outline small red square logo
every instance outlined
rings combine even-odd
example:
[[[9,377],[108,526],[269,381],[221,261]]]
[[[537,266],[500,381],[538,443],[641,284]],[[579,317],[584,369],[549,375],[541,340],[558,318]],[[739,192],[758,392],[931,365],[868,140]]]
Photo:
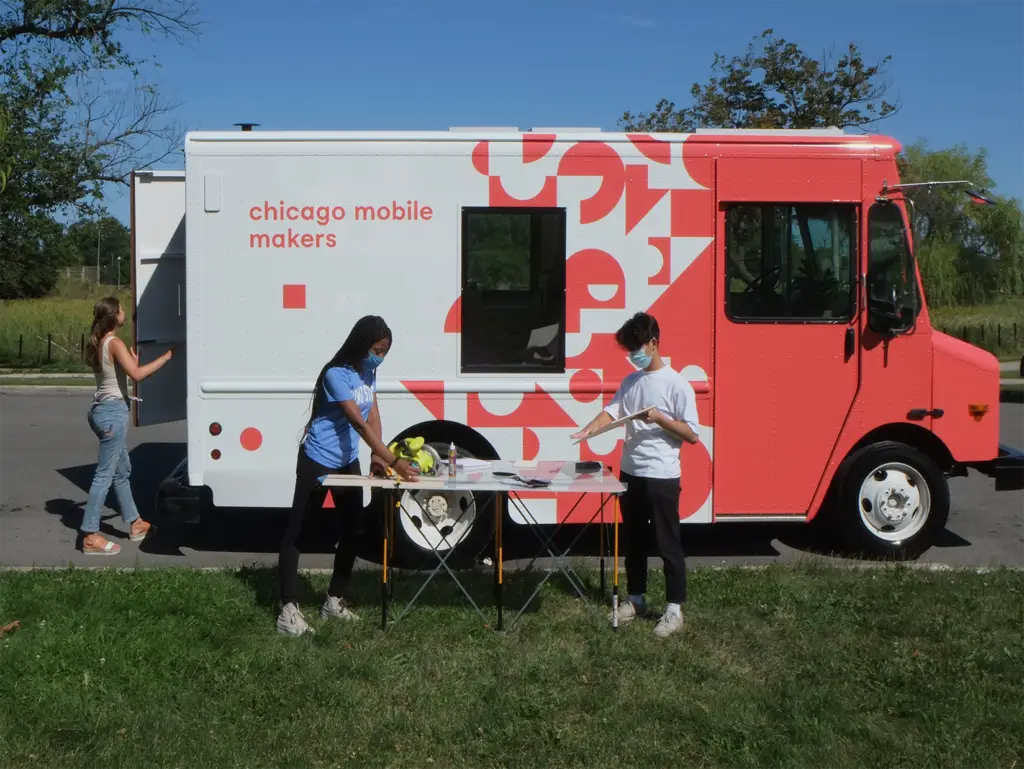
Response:
[[[306,284],[287,284],[283,286],[283,309],[306,309]]]

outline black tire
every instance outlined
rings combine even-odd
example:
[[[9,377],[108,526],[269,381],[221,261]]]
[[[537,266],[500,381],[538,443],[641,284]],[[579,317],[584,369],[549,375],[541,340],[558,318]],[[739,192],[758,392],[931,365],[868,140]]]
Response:
[[[944,529],[948,518],[950,501],[948,485],[944,474],[931,458],[909,445],[892,441],[883,441],[859,449],[848,457],[840,468],[834,516],[842,542],[856,554],[876,558],[902,560],[915,559],[929,548]],[[902,523],[892,523],[892,518],[877,511],[878,501],[892,499],[894,514],[910,511]],[[912,495],[906,507],[899,503],[907,494]],[[915,519],[914,510],[921,510],[920,517]]]
[[[494,493],[476,494],[469,492],[453,494],[442,489],[425,489],[412,495],[423,508],[429,504],[429,497],[439,496],[450,509],[459,506],[449,516],[449,520],[464,522],[472,515],[471,525],[456,542],[456,533],[443,526],[441,531],[447,535],[447,541],[438,540],[437,544],[442,557],[455,545],[446,562],[453,569],[472,568],[492,542],[494,529]],[[395,539],[392,564],[397,568],[416,570],[435,568],[440,558],[429,546],[427,537],[437,538],[438,527],[417,514],[416,505],[407,497],[403,497],[403,503],[410,514],[396,510]],[[480,435],[457,423],[440,421],[412,427],[396,436],[393,441],[413,436],[422,437],[445,459],[450,443],[455,442],[458,457],[496,459],[493,449]],[[374,493],[367,525],[368,541],[364,544],[373,561],[381,560],[380,548],[385,495]],[[468,504],[468,497],[473,499],[473,505]]]

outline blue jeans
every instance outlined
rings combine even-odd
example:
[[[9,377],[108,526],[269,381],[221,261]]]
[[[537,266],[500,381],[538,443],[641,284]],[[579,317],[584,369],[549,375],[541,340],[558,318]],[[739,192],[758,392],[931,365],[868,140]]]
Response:
[[[92,405],[88,415],[88,423],[100,442],[98,461],[85,509],[81,530],[88,535],[99,531],[101,512],[112,485],[117,500],[120,513],[124,522],[130,524],[140,517],[133,499],[130,484],[131,463],[126,445],[129,411],[127,404],[120,400],[106,400]]]

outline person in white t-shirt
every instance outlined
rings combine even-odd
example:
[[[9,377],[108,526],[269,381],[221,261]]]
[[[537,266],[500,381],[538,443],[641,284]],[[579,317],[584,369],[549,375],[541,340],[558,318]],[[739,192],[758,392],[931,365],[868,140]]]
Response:
[[[682,604],[686,601],[685,556],[680,537],[679,505],[681,476],[680,451],[683,443],[698,443],[698,419],[694,391],[686,379],[663,362],[659,353],[660,330],[656,318],[646,313],[637,313],[616,332],[616,341],[629,355],[631,363],[639,369],[624,379],[610,404],[573,438],[585,438],[609,422],[650,407],[651,411],[627,423],[619,477],[627,487],[621,499],[628,597],[619,610],[619,621],[627,622],[646,614],[647,553],[646,544],[649,526],[653,525],[657,551],[663,562],[667,605],[653,632],[662,639],[683,628]]]

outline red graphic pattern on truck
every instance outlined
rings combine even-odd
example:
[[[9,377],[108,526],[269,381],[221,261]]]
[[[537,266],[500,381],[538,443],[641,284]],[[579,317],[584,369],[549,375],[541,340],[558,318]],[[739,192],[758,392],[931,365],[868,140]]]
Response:
[[[712,160],[688,155],[686,142],[669,143],[644,135],[630,135],[630,145],[588,141],[569,145],[560,157],[553,157],[557,136],[528,133],[521,138],[521,167],[513,170],[514,179],[504,178],[498,167],[509,169],[509,156],[492,156],[490,142],[481,140],[471,153],[474,170],[487,178],[490,207],[566,206],[569,219],[566,298],[567,370],[569,397],[581,404],[589,404],[591,416],[611,398],[620,381],[634,370],[614,340],[614,329],[631,313],[642,309],[656,315],[663,330],[661,350],[674,369],[704,372],[693,378],[697,393],[708,392],[699,385],[712,371],[714,193]],[[550,394],[540,381],[511,413],[491,414],[480,395],[466,394],[467,425],[474,428],[521,428],[522,459],[533,460],[540,450],[539,428],[562,428],[568,436],[579,422]],[[710,508],[712,461],[709,447],[703,442],[684,448],[680,519]],[[445,416],[444,382],[408,382],[404,384],[437,419]],[[607,455],[598,454],[586,441],[578,446],[579,459],[600,461],[618,472],[621,438]],[[461,334],[461,301],[456,299],[443,318],[443,333]],[[713,431],[712,401],[698,393],[698,414],[709,437]],[[570,520],[589,520],[599,502],[595,500],[580,503]],[[645,286],[651,299],[642,305],[627,304],[627,296],[637,296],[633,283]],[[575,501],[558,497],[557,519],[566,520]],[[637,249],[647,250],[643,263],[656,265],[645,274],[638,273]],[[522,190],[525,184],[534,194],[516,196],[511,190]],[[555,496],[534,491],[529,497],[541,499]],[[588,192],[573,199],[573,192],[584,189]]]

